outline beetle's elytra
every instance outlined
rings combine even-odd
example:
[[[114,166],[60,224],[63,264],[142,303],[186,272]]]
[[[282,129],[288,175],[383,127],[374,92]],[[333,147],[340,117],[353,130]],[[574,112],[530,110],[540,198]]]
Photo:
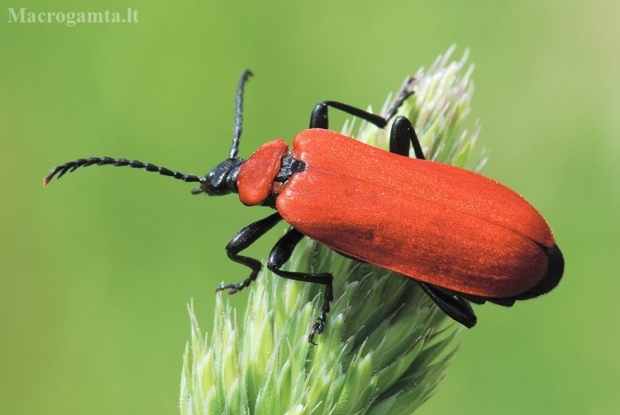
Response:
[[[219,286],[217,290],[227,290],[232,294],[250,285],[262,267],[258,260],[239,254],[283,219],[292,227],[274,246],[267,261],[267,267],[280,277],[326,285],[321,313],[309,334],[309,341],[324,331],[333,291],[331,273],[314,274],[281,270],[290,257],[295,247],[305,235],[343,254],[400,273],[417,281],[422,288],[445,313],[468,328],[477,323],[469,301],[480,304],[487,301],[506,306],[547,293],[557,286],[563,274],[564,259],[545,220],[527,201],[510,189],[481,175],[459,168],[426,160],[411,122],[403,116],[396,117],[391,127],[389,151],[380,150],[328,129],[328,107],[338,109],[382,128],[386,127],[398,108],[413,92],[403,92],[385,118],[348,105],[333,101],[324,101],[314,107],[308,129],[297,134],[290,148],[281,138],[264,144],[247,161],[237,156],[242,123],[242,105],[244,86],[252,72],[245,70],[238,84],[234,139],[229,156],[204,177],[180,173],[148,163],[120,158],[94,157],[69,162],[52,169],[43,183],[79,168],[94,165],[131,166],[201,185],[191,193],[215,196],[238,193],[241,202],[247,206],[259,205],[273,208],[276,212],[242,229],[228,243],[226,250],[230,259],[251,269],[250,275],[243,282]],[[410,142],[416,158],[409,158]]]

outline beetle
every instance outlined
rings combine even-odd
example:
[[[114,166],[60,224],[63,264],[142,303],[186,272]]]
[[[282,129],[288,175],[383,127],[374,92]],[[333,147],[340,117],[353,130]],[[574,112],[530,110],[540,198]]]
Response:
[[[526,200],[510,189],[486,177],[461,168],[426,160],[412,123],[404,116],[394,117],[401,104],[414,92],[404,88],[385,117],[337,101],[322,101],[312,111],[309,128],[297,134],[290,148],[282,138],[266,143],[246,160],[237,156],[242,128],[244,87],[252,72],[245,70],[237,86],[233,142],[228,157],[205,176],[185,174],[148,163],[121,158],[93,157],[71,161],[53,168],[44,179],[45,186],[54,178],[90,165],[109,165],[139,168],[199,185],[192,193],[221,196],[236,192],[244,206],[268,206],[276,212],[243,228],[230,241],[225,248],[229,259],[251,269],[249,276],[242,282],[217,286],[217,291],[226,290],[233,294],[249,286],[261,270],[261,261],[239,254],[284,219],[291,227],[273,247],[267,261],[267,268],[277,275],[287,279],[322,284],[325,288],[321,311],[308,336],[308,341],[314,344],[314,337],[324,331],[333,295],[333,274],[286,271],[282,269],[303,237],[309,237],[346,256],[396,272],[415,280],[426,294],[451,318],[469,328],[478,321],[469,302],[480,304],[488,302],[506,306],[547,293],[558,285],[564,270],[564,259],[545,220]],[[381,150],[328,129],[328,108],[338,109],[384,129],[393,117],[388,151]],[[409,156],[411,145],[415,158]]]

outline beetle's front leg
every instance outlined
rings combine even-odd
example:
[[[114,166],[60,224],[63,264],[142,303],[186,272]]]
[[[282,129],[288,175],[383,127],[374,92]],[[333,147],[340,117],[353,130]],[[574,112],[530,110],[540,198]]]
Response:
[[[350,105],[335,101],[324,101],[315,105],[311,115],[310,128],[317,128],[328,129],[329,127],[328,110],[329,106],[371,123],[379,128],[383,128],[387,125],[389,120],[394,116],[402,104],[414,93],[411,89],[414,78],[408,78],[402,88],[392,107],[388,111],[385,117],[371,113],[367,111]]]
[[[342,111],[346,113],[371,123],[380,128],[384,128],[389,121],[380,115],[373,114],[361,109],[342,103],[334,101],[324,101],[315,105],[311,115],[310,128],[317,128],[328,129],[329,127],[328,108],[331,107]]]
[[[219,285],[215,291],[229,290],[229,294],[233,294],[250,285],[256,278],[261,268],[261,263],[256,259],[244,256],[238,255],[238,253],[246,249],[262,236],[276,225],[282,218],[279,213],[275,213],[267,217],[251,224],[239,231],[230,241],[225,248],[229,258],[233,261],[246,266],[252,270],[249,277],[243,281],[238,283]]]

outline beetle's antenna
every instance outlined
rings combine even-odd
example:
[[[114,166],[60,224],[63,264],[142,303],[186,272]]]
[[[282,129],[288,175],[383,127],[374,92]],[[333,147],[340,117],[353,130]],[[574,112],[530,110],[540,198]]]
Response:
[[[253,75],[252,70],[246,69],[242,74],[238,83],[237,91],[235,101],[236,104],[235,109],[235,123],[234,127],[233,140],[232,146],[230,150],[229,156],[231,159],[236,157],[238,153],[239,142],[242,131],[243,114],[243,101],[244,87],[249,77]]]
[[[143,168],[150,172],[157,172],[162,175],[171,177],[188,182],[200,182],[201,177],[191,174],[183,174],[169,169],[165,167],[161,167],[148,163],[144,163],[137,160],[129,160],[122,158],[100,157],[88,157],[90,158],[71,161],[53,168],[44,179],[44,186],[46,186],[56,175],[58,179],[68,172],[72,172],[81,167],[87,167],[93,165],[112,165],[120,167],[124,166],[128,166],[132,168]]]

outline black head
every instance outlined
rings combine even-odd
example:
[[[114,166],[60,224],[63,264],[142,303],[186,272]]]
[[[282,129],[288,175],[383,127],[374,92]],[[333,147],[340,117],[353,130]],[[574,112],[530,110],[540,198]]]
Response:
[[[219,164],[206,176],[200,179],[200,188],[192,190],[192,194],[196,194],[205,193],[211,196],[220,196],[238,192],[237,183],[237,177],[239,168],[244,162],[244,160],[238,157],[226,159]]]

